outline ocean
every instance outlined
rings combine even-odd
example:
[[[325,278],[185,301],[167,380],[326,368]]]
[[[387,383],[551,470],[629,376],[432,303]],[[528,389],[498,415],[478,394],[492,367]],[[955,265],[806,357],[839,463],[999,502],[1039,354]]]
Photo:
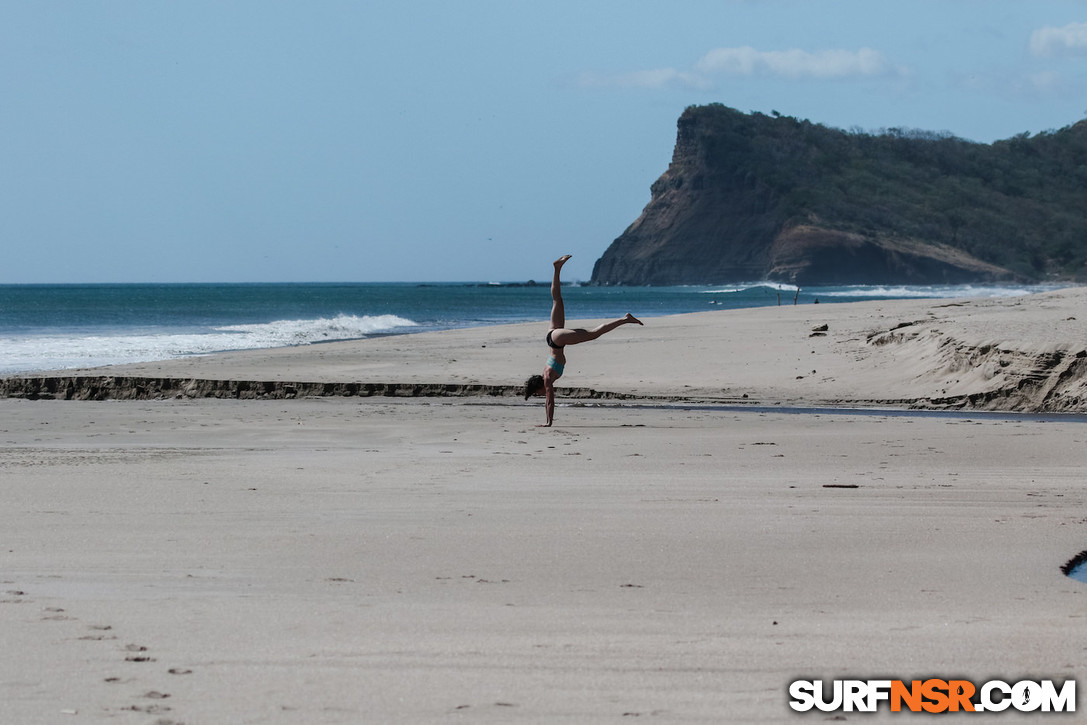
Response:
[[[551,302],[548,284],[460,283],[259,283],[250,284],[126,284],[0,285],[0,376],[83,367],[160,360],[231,350],[306,345],[330,341],[519,322],[548,322]],[[856,286],[803,288],[771,283],[731,285],[655,287],[606,287],[565,285],[563,291],[568,325],[581,320],[620,317],[629,311],[641,318],[692,312],[786,304],[831,303],[874,299],[987,297],[1020,295],[1056,288],[1052,286],[950,286],[888,287]]]

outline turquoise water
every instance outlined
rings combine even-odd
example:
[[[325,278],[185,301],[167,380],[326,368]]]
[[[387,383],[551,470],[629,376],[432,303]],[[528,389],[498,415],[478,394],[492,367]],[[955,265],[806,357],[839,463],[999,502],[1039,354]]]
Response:
[[[0,375],[163,359],[227,350],[266,348],[424,331],[530,321],[547,322],[552,304],[547,284],[441,283],[285,283],[281,284],[162,284],[0,285]],[[832,303],[870,299],[1009,296],[1039,291],[1052,287],[1007,286],[1003,287],[830,287],[801,289],[770,283],[711,286],[643,287],[563,286],[568,321],[618,317],[628,312],[647,318],[672,314],[784,304]]]

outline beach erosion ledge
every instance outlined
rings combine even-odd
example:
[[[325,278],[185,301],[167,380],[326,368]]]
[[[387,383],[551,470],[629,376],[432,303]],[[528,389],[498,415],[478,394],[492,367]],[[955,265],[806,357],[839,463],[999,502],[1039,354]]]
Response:
[[[74,375],[68,376],[13,377],[0,380],[0,393],[5,397],[35,400],[140,400],[174,398],[263,399],[289,399],[315,397],[490,397],[515,396],[520,392],[520,387],[509,385],[434,383],[289,382],[270,380],[205,379],[114,375]],[[566,388],[564,392],[565,397],[581,399],[628,399],[634,396],[582,388]]]
[[[570,399],[676,401],[758,404],[826,405],[1037,412],[1086,412],[1087,404],[1087,289],[1078,287],[1025,296],[970,299],[897,300],[739,309],[650,318],[646,327],[571,351],[567,378],[574,387],[559,387],[559,396]],[[115,400],[190,398],[284,399],[315,397],[520,397],[524,378],[543,365],[544,354],[540,324],[519,324],[394,336],[290,348],[241,351],[163,361],[0,378],[0,396],[26,399]]]

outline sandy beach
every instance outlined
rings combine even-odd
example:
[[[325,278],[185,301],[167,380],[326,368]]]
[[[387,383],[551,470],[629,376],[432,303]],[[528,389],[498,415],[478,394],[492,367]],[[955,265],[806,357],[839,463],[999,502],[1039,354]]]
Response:
[[[560,385],[571,397],[592,391],[642,399],[662,399],[745,404],[845,405],[997,410],[1087,412],[1087,288],[1073,288],[1031,296],[969,300],[917,300],[769,307],[650,318],[644,328],[622,330],[574,349]],[[547,323],[474,328],[258,351],[245,351],[85,370],[72,370],[30,379],[0,379],[0,394],[24,396],[40,392],[57,397],[206,397],[266,397],[265,386],[303,383],[402,386],[397,395],[412,395],[411,386],[434,386],[443,394],[485,385],[491,394],[514,396],[526,377],[541,370],[548,351],[542,342]],[[218,390],[200,389],[202,380],[235,383]],[[142,390],[114,388],[135,378],[147,383]],[[46,391],[44,381],[60,382],[59,390]],[[270,396],[291,395],[281,387]],[[165,391],[155,383],[169,381]]]
[[[542,404],[515,396],[519,381],[543,368],[546,324],[491,327],[202,357],[2,381],[9,397],[0,399],[0,629],[0,721],[16,723],[187,723],[761,722],[910,719],[910,713],[793,713],[788,686],[795,679],[1074,679],[1087,669],[1080,633],[1087,615],[1087,585],[1064,576],[1060,566],[1087,547],[1087,497],[1082,478],[1087,423],[1067,414],[1087,411],[1087,291],[1074,289],[1023,298],[808,305],[654,318],[569,350],[564,385],[624,397],[561,399],[554,428],[541,428]],[[399,384],[387,394],[288,395],[290,384],[302,383]],[[132,391],[117,380],[175,381],[138,399],[77,400],[84,391]],[[200,380],[270,384],[219,389],[221,397],[200,397]],[[879,411],[792,413],[788,406],[879,407]],[[446,395],[413,397],[411,386],[447,385]],[[1069,716],[1004,712],[1002,723]],[[951,409],[955,413],[902,414],[909,407]],[[1054,412],[1044,421],[1016,417],[1022,411]],[[48,392],[46,379],[71,383]]]

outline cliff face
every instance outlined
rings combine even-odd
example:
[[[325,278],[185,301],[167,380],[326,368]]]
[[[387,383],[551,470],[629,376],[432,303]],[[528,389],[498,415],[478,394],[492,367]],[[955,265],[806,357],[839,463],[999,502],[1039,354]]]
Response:
[[[639,218],[618,237],[595,264],[592,283],[637,285],[704,284],[765,280],[801,284],[942,284],[1054,277],[1053,262],[1040,242],[1032,242],[1029,233],[1005,224],[1002,215],[1039,219],[1049,213],[1008,192],[987,192],[980,177],[990,175],[988,150],[1016,164],[1015,148],[998,149],[947,137],[857,136],[788,118],[744,114],[719,106],[689,108],[680,118],[672,163],[651,188],[652,198]],[[957,176],[947,168],[952,156],[968,170]]]
[[[676,145],[670,167],[651,187],[652,198],[638,219],[618,237],[595,264],[592,279],[594,283],[642,285],[695,284],[763,279],[768,271],[770,243],[782,229],[775,208],[777,200],[773,190],[753,178],[709,167],[703,154],[704,135],[695,116],[688,111],[679,119]]]
[[[842,285],[853,284],[905,284],[920,285],[1007,281],[1017,277],[1011,271],[984,262],[948,246],[920,241],[873,237],[815,226],[801,225],[788,227],[775,236],[770,246],[765,279],[802,284]]]

